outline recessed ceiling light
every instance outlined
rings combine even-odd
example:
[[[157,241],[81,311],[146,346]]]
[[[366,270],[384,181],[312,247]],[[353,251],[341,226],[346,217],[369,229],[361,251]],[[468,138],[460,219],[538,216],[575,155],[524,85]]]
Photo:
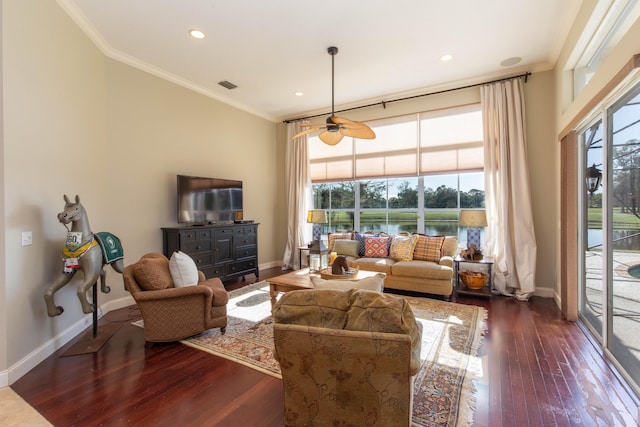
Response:
[[[445,54],[439,59],[443,62],[446,62],[451,60],[453,59],[453,55],[449,54]]]
[[[500,65],[503,66],[507,67],[508,66],[512,66],[517,64],[523,59],[520,57],[512,57],[507,59],[506,59],[501,62]]]
[[[205,33],[200,30],[195,29],[191,29],[190,31],[189,29],[189,34],[194,38],[199,39],[203,39],[206,37]]]
[[[304,95],[304,92],[300,91],[296,91],[295,93],[294,91],[294,95],[300,97]]]

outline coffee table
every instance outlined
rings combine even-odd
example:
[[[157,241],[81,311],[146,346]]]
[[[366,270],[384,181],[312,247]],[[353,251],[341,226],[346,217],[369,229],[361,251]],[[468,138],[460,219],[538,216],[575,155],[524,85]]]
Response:
[[[266,280],[269,284],[270,288],[271,306],[275,304],[277,296],[280,292],[284,293],[289,292],[294,290],[313,289],[314,285],[311,281],[312,276],[320,277],[320,275],[316,273],[309,273],[309,268],[304,268],[304,269],[292,271],[285,274],[267,279]],[[377,274],[381,274],[379,272],[359,270],[356,280],[374,276]]]

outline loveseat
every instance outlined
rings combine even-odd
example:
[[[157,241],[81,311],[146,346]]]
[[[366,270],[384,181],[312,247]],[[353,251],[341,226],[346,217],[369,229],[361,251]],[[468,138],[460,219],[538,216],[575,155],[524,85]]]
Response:
[[[352,232],[339,232],[328,234],[328,247],[330,251],[346,257],[350,267],[360,270],[373,271],[385,273],[384,288],[395,289],[440,295],[449,300],[453,291],[453,260],[457,250],[457,238],[453,236],[429,236],[416,233],[410,234],[406,233],[395,235]]]

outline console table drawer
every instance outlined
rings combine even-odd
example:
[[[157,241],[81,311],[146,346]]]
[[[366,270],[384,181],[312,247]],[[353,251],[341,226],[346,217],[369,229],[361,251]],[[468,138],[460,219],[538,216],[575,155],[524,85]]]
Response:
[[[226,276],[230,276],[243,273],[251,270],[255,270],[258,262],[254,259],[244,261],[236,262],[228,264],[226,270]]]
[[[189,230],[187,231],[180,231],[180,238],[183,243],[186,243],[191,241],[202,240],[211,240],[211,230]]]
[[[256,257],[257,253],[257,248],[254,244],[253,246],[237,247],[235,251],[235,258],[238,259],[246,258],[251,257]]]
[[[203,266],[208,266],[212,264],[213,264],[213,257],[211,253],[210,252],[208,253],[196,254],[192,254],[190,255],[193,260],[198,268],[199,270]]]
[[[191,241],[185,242],[182,246],[182,251],[188,254],[193,254],[201,252],[211,252],[212,247],[211,245],[211,241],[201,241],[195,240],[197,241]]]
[[[255,245],[256,243],[256,235],[242,235],[238,236],[235,236],[234,240],[236,241],[234,242],[236,246]]]

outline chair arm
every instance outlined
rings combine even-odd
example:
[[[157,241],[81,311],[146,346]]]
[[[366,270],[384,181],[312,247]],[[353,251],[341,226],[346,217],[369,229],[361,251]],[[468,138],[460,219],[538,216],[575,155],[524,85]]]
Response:
[[[440,258],[439,265],[442,265],[447,266],[451,268],[453,268],[453,257],[451,256],[444,256]]]
[[[211,306],[213,295],[213,291],[208,286],[190,286],[157,290],[135,292],[135,295],[132,295],[136,301],[142,302],[147,301],[160,301],[172,298],[177,299],[188,296],[195,295],[201,295],[206,299],[207,307]]]

